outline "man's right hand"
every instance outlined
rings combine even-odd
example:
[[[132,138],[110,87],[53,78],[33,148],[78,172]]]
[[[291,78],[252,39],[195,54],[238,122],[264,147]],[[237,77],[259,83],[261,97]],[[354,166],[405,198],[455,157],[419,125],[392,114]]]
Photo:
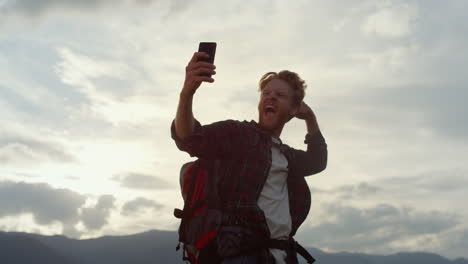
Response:
[[[193,96],[198,88],[199,88],[202,82],[210,82],[210,83],[214,82],[214,79],[210,77],[200,75],[201,73],[205,73],[213,75],[217,73],[213,70],[216,68],[213,64],[207,62],[199,61],[199,59],[204,58],[209,58],[209,55],[203,52],[195,52],[193,56],[186,67],[186,74],[184,84],[182,91],[182,94]]]

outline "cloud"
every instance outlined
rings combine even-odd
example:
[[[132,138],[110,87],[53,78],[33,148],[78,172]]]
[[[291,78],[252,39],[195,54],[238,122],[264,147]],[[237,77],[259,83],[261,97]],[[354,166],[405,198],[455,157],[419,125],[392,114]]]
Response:
[[[93,81],[100,78],[109,78],[116,81],[116,83],[124,81],[125,82],[129,77],[137,78],[138,76],[136,72],[124,62],[116,60],[106,60],[77,53],[67,48],[61,48],[56,50],[61,60],[55,67],[56,72],[64,83],[73,86],[79,87],[82,92],[92,98],[95,97],[96,100],[105,100],[109,97],[123,95],[130,92],[128,85],[116,87],[108,87],[104,86],[99,87],[95,87]]]
[[[157,177],[149,175],[138,173],[131,173],[133,172],[114,176],[112,179],[120,182],[122,187],[133,189],[143,189],[141,190],[150,189],[165,189],[171,186],[165,181]]]
[[[440,81],[424,84],[414,84],[409,83],[397,86],[376,87],[360,94],[359,98],[349,98],[352,102],[350,104],[360,103],[366,105],[378,108],[381,110],[393,110],[394,116],[398,113],[402,120],[405,117],[399,114],[408,113],[406,118],[417,117],[417,121],[414,125],[429,129],[441,136],[454,139],[463,138],[468,135],[468,111],[464,106],[465,102],[462,98],[468,97],[468,92],[463,84],[452,83],[448,81],[444,83]],[[369,111],[366,113],[362,112],[364,118],[369,118],[369,123],[384,122],[390,118],[382,115],[376,116],[376,112]],[[441,76],[446,77],[442,74]]]
[[[458,216],[442,211],[422,211],[407,207],[399,207],[389,204],[379,204],[365,208],[361,208],[345,205],[338,203],[324,204],[324,215],[328,216],[326,220],[315,226],[301,231],[300,236],[309,243],[324,248],[336,250],[376,252],[384,252],[388,254],[392,251],[398,251],[403,245],[407,245],[425,238],[437,236],[442,236],[444,232],[449,231],[454,228],[461,222]],[[415,250],[420,249],[418,245],[413,245],[407,249]]]
[[[36,223],[40,225],[46,225],[51,224],[56,221],[65,224],[76,224],[79,220],[79,208],[85,204],[86,197],[73,191],[66,189],[56,189],[45,183],[33,183],[2,181],[0,183],[0,217],[19,215],[25,213],[32,213]]]
[[[135,199],[127,202],[123,205],[121,214],[127,216],[129,216],[137,214],[143,210],[146,209],[151,209],[156,210],[160,209],[164,206],[163,205],[158,203],[155,201],[147,199],[142,197],[139,197]]]
[[[412,31],[413,24],[417,18],[418,14],[418,9],[416,5],[409,3],[398,3],[394,1],[387,1],[374,13],[370,14],[366,19],[362,27],[363,32],[368,35],[375,34],[376,36],[388,38],[395,38],[408,36]]]
[[[162,13],[154,14],[165,21],[185,11],[192,4],[188,1],[182,0],[43,0],[39,1],[33,0],[2,0],[0,3],[0,26],[11,18],[32,18],[34,19],[47,17],[53,15],[69,14],[82,16],[85,15],[93,15],[99,12],[109,12],[122,11],[127,12],[132,8],[136,8],[138,13],[141,13],[141,9],[156,4],[155,9],[162,10]]]
[[[84,95],[89,99],[89,110],[98,117],[115,125],[124,123],[147,123],[151,122],[156,118],[167,116],[168,110],[163,108],[155,103],[153,97],[149,96],[142,91],[149,82],[143,74],[126,63],[117,59],[102,59],[77,53],[67,48],[62,48],[57,51],[61,61],[54,67],[58,76],[63,83],[78,89]]]
[[[366,38],[370,45],[366,45],[365,52],[361,53],[356,49],[346,56],[356,59],[353,63],[357,66],[361,61],[368,65],[359,73],[366,73],[361,78],[366,81],[361,85],[366,89],[354,89],[352,95],[346,97],[350,107],[360,105],[368,106],[361,112],[353,114],[364,118],[369,117],[369,121],[365,126],[386,121],[393,117],[398,116],[397,120],[411,120],[415,129],[420,128],[447,139],[457,140],[466,137],[468,129],[467,120],[468,112],[463,98],[468,96],[465,88],[467,80],[466,75],[463,71],[467,66],[468,54],[465,49],[467,31],[465,23],[458,19],[466,7],[466,2],[454,2],[449,4],[434,2],[428,3],[421,1],[406,3],[399,1],[385,1],[383,5],[377,8],[377,12],[370,14],[367,22],[363,27],[367,33],[387,38],[398,38],[390,40],[376,38],[372,39]],[[389,110],[390,116],[377,116],[385,109]],[[444,19],[440,19],[441,9],[445,15]],[[378,118],[370,118],[374,114]]]
[[[97,203],[94,208],[82,208],[81,213],[83,225],[89,230],[96,230],[101,228],[109,222],[107,221],[111,211],[114,207],[115,198],[111,195],[103,195],[99,197],[99,198]]]
[[[347,251],[390,254],[401,251],[429,251],[452,257],[466,256],[465,251],[461,245],[466,245],[468,240],[465,234],[468,227],[465,220],[468,212],[462,204],[454,204],[453,201],[464,200],[468,178],[464,177],[463,171],[445,170],[431,171],[409,174],[402,173],[397,176],[380,178],[355,184],[342,185],[330,189],[312,188],[313,198],[319,202],[314,203],[313,218],[298,233],[299,239],[318,247],[336,251]]]
[[[396,190],[398,188],[409,189],[413,192],[424,192],[429,193],[442,192],[446,194],[448,193],[461,192],[466,192],[468,185],[468,178],[463,171],[448,171],[440,170],[438,171],[433,171],[415,174],[413,175],[404,175],[391,177],[382,179],[375,183],[384,186],[388,189]]]
[[[366,197],[371,196],[376,194],[382,190],[381,187],[376,186],[368,183],[366,182],[361,182],[361,183],[354,185],[348,185],[342,186],[337,188],[336,191],[339,195],[340,200],[341,199],[349,199],[355,197]]]
[[[62,234],[72,237],[80,237],[84,232],[77,229],[77,224],[81,222],[89,230],[96,230],[100,229],[107,224],[111,211],[114,207],[115,199],[113,195],[101,195],[94,207],[84,207],[88,197],[68,189],[57,189],[45,183],[28,183],[22,182],[0,181],[0,218],[14,216],[18,216],[24,214],[31,214],[34,221],[37,225],[48,226],[58,223],[62,225]]]
[[[60,144],[55,142],[37,139],[19,134],[2,130],[0,132],[0,164],[18,164],[26,166],[30,165],[32,163],[48,161],[66,163],[74,162],[77,159]]]
[[[340,185],[330,189],[311,188],[314,193],[334,196],[334,198],[343,199],[360,199],[364,198],[373,199],[380,197],[384,195],[398,199],[406,200],[409,196],[415,199],[421,196],[433,196],[446,195],[466,192],[468,188],[468,178],[463,170],[440,170],[431,170],[412,174],[408,173],[400,173],[396,176],[389,176],[369,181],[364,181],[354,184]]]
[[[80,9],[91,10],[102,7],[114,7],[118,5],[126,3],[135,4],[148,4],[155,1],[151,0],[43,0],[39,1],[33,0],[5,0],[1,6],[0,4],[0,14],[2,10],[5,14],[14,13],[19,13],[24,15],[33,16],[39,15],[44,13],[50,10],[57,9]]]
[[[315,195],[327,197],[327,199],[335,199],[340,201],[354,199],[373,199],[384,193],[388,191],[387,186],[383,187],[379,184],[375,182],[370,183],[365,181],[354,184],[350,184],[342,185],[329,189],[325,189],[314,187],[310,187],[311,192]]]
[[[392,175],[352,184],[341,185],[328,189],[313,187],[311,191],[319,202],[319,204],[332,202],[337,203],[341,203],[345,202],[354,205],[375,205],[378,200],[379,203],[402,204],[414,208],[425,208],[425,210],[439,210],[442,208],[447,211],[454,212],[461,215],[468,216],[468,210],[461,204],[453,202],[464,198],[468,188],[468,178],[465,176],[467,172],[459,170],[434,170],[430,169],[419,173],[398,173],[398,175]]]
[[[441,239],[440,237],[441,243],[441,244],[445,245],[444,253],[445,252],[449,255],[454,257],[458,257],[462,256],[466,258],[466,250],[468,247],[468,229],[466,226],[464,229],[452,230],[454,231],[446,233]]]

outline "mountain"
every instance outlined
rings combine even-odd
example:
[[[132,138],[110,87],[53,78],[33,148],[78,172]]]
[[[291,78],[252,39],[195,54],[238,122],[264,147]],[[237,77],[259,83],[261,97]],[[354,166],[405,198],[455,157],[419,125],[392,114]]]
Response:
[[[94,239],[79,240],[71,239],[61,236],[44,236],[33,234],[28,234],[54,250],[72,258],[75,264],[101,264],[130,263],[134,264],[143,263],[182,263],[181,258],[181,251],[176,252],[177,237],[175,232],[163,231],[150,231],[139,234],[122,236],[106,236]]]
[[[68,264],[72,264],[71,260],[63,256],[56,251],[28,235],[4,233],[0,232],[0,263],[10,264],[28,264],[32,263],[39,264],[51,264],[55,263]]]
[[[460,258],[453,261],[436,254],[421,252],[416,252],[408,253],[408,252],[389,255],[374,255],[354,253],[320,253],[320,252],[314,255],[314,256],[319,264],[339,264],[343,263],[350,264],[396,264],[394,263],[403,264],[468,264],[468,260]]]
[[[137,234],[122,236],[106,236],[94,239],[76,240],[61,236],[45,236],[34,234],[9,232],[11,233],[0,232],[0,263],[11,264],[34,264],[38,263],[57,264],[122,264],[183,263],[181,252],[175,250],[177,243],[177,233],[172,231],[161,231],[153,230]],[[468,260],[461,258],[454,260],[450,260],[436,254],[420,252],[412,253],[399,253],[385,256],[354,253],[327,253],[311,247],[309,251],[317,260],[316,264],[411,264],[468,264]],[[306,263],[300,256],[301,263]]]

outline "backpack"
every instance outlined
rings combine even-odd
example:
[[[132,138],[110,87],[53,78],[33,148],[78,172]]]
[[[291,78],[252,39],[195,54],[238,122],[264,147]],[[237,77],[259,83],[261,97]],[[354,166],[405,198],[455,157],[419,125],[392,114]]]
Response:
[[[181,219],[181,221],[178,232],[179,236],[179,242],[175,250],[180,250],[180,244],[183,243],[182,257],[184,261],[188,261],[192,264],[209,263],[221,263],[221,258],[217,256],[216,247],[216,236],[221,225],[222,214],[218,204],[219,200],[217,192],[217,178],[213,169],[219,161],[197,159],[197,160],[186,163],[181,167],[180,174],[180,181],[181,191],[184,202],[183,209],[174,209],[174,217]]]
[[[192,264],[221,264],[222,258],[218,253],[220,249],[223,255],[233,249],[235,251],[244,245],[238,245],[231,247],[232,241],[236,241],[240,232],[248,232],[244,229],[239,229],[231,230],[233,226],[221,228],[223,214],[220,208],[220,196],[218,193],[218,171],[220,160],[209,160],[197,159],[197,160],[183,164],[180,171],[180,183],[184,206],[182,210],[177,208],[174,209],[174,217],[181,219],[181,221],[178,232],[179,236],[179,242],[175,250],[179,251],[181,242],[183,245],[182,257],[184,261],[188,261]],[[293,263],[297,263],[296,252],[306,259],[309,264],[311,264],[316,260],[298,242],[292,239],[285,241],[271,239],[263,243],[265,247],[287,250],[293,250],[292,258],[296,259]],[[235,239],[230,239],[230,234],[235,237]],[[223,250],[225,244],[227,249]],[[217,238],[221,238],[219,242]]]

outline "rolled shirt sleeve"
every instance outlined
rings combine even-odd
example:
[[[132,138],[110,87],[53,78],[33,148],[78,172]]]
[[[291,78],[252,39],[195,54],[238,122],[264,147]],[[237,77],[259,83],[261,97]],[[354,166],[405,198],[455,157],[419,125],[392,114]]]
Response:
[[[297,174],[301,176],[309,176],[318,173],[322,171],[326,168],[328,159],[328,154],[327,145],[323,136],[320,130],[312,135],[308,133],[305,137],[304,143],[307,144],[307,151],[302,150],[292,149],[292,165]]]
[[[175,120],[172,121],[171,128],[171,136],[180,150],[188,153],[192,157],[203,157],[220,158],[228,156],[232,153],[234,143],[239,133],[238,128],[239,127],[236,121],[232,120],[219,121],[208,125],[201,125],[199,121],[195,119],[195,125],[193,134],[187,138],[181,139],[177,136],[175,128]]]

